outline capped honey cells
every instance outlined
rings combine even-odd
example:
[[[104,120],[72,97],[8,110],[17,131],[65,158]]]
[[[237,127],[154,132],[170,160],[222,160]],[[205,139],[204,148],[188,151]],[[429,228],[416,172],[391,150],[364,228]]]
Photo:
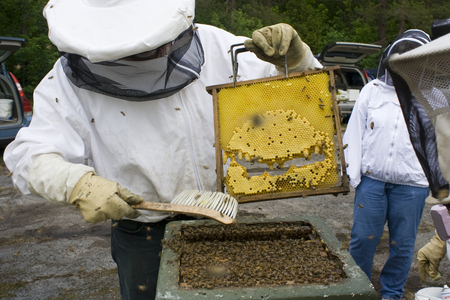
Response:
[[[335,186],[339,179],[339,170],[337,166],[336,148],[334,138],[336,132],[334,108],[328,72],[317,72],[307,75],[270,81],[253,83],[230,88],[222,88],[218,94],[218,113],[220,145],[222,152],[222,163],[227,165],[224,181],[228,193],[234,197],[239,196],[289,192],[303,190],[327,188]],[[258,168],[266,170],[254,175],[242,161],[259,164]],[[313,156],[320,155],[320,160],[315,159],[309,164],[293,163],[300,160],[310,161]],[[276,168],[284,170],[282,174],[271,172]]]
[[[214,289],[218,288],[302,285],[320,284],[325,285],[341,282],[346,276],[342,268],[342,264],[337,257],[332,254],[311,225],[305,222],[281,222],[277,223],[262,223],[244,224],[240,223],[228,226],[217,225],[203,226],[189,226],[183,224],[180,231],[166,243],[179,255],[177,263],[179,267],[178,282],[180,288],[191,289],[199,288]]]
[[[243,194],[258,194],[267,192],[296,190],[300,188],[310,188],[325,182],[335,171],[336,167],[333,163],[334,159],[334,144],[331,140],[328,133],[316,130],[306,118],[302,118],[293,111],[278,110],[274,112],[269,111],[259,116],[260,122],[259,126],[250,121],[246,122],[242,127],[236,129],[223,154],[223,161],[231,160],[225,180],[230,195]],[[276,162],[281,169],[285,162],[294,159],[301,158],[310,159],[311,153],[326,155],[324,160],[300,167],[292,165],[284,175],[272,176],[266,172],[259,176],[248,176],[245,168],[236,161],[236,154],[239,159],[245,158],[248,162],[256,157],[259,163],[267,164],[271,171]]]

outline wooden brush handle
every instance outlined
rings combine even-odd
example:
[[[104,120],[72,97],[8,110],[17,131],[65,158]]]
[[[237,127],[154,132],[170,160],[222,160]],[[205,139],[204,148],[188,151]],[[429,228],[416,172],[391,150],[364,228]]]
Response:
[[[224,224],[230,224],[236,221],[232,218],[218,211],[211,209],[207,208],[188,205],[174,204],[162,203],[146,202],[142,202],[131,206],[136,209],[153,210],[159,211],[179,213],[184,214],[197,215],[208,218],[216,220]]]

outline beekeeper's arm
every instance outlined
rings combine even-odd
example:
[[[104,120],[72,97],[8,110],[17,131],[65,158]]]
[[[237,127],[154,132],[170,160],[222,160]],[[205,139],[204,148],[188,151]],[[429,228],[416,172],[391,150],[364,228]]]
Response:
[[[285,64],[284,57],[287,56],[287,66],[289,72],[301,72],[309,69],[322,68],[322,65],[316,60],[307,44],[303,42],[293,27],[287,24],[280,23],[275,25],[264,27],[253,32],[251,40],[247,40],[243,43],[246,49],[254,53],[260,59],[274,64],[279,72],[285,72]]]
[[[450,113],[444,113],[439,115],[432,119],[435,128],[435,132],[438,151],[439,166],[442,174],[445,179],[450,182],[450,150],[449,152],[450,146]]]
[[[4,161],[11,173],[12,180],[24,195],[36,195],[51,201],[66,204],[71,204],[77,207],[87,222],[94,223],[108,219],[120,219],[124,216],[135,219],[140,213],[127,204],[138,203],[142,201],[141,197],[133,194],[116,183],[95,175],[94,168],[85,165],[85,158],[90,158],[91,123],[82,106],[73,93],[67,94],[71,89],[70,84],[58,60],[54,68],[35,90],[34,97],[34,114],[30,126],[20,130],[15,139],[4,151]]]
[[[418,251],[417,259],[420,278],[425,283],[428,275],[433,281],[440,280],[441,276],[438,269],[440,262],[446,254],[446,242],[440,239],[435,231],[435,234],[429,243],[427,244]]]
[[[441,278],[438,268],[441,260],[443,259],[447,252],[447,245],[448,241],[442,241],[436,233],[435,234],[431,241],[419,250],[417,258],[420,277],[422,281],[426,282],[426,275],[430,276],[432,280],[437,280]],[[443,113],[432,119],[435,130],[438,153],[439,164],[442,174],[448,182],[450,179],[450,151],[447,149],[450,149],[450,113]],[[442,201],[428,196],[427,201],[428,204],[435,204],[440,203]],[[448,198],[447,197],[442,203],[448,203]]]
[[[74,205],[80,212],[86,221],[90,223],[95,223],[110,219],[119,220],[125,217],[132,218],[136,218],[140,215],[139,211],[132,208],[129,204],[136,204],[143,201],[142,197],[132,193],[127,189],[122,187],[117,182],[111,181],[96,175],[93,168],[88,167],[84,165],[68,163],[60,154],[40,154],[31,166],[27,182],[28,189],[34,194],[42,197],[50,201],[64,202]]]
[[[373,86],[367,85],[362,90],[355,103],[343,137],[343,143],[346,147],[344,151],[347,167],[347,173],[350,178],[350,185],[355,188],[358,186],[361,180],[362,158],[362,142],[364,133],[366,128],[368,109],[369,101],[372,94]]]

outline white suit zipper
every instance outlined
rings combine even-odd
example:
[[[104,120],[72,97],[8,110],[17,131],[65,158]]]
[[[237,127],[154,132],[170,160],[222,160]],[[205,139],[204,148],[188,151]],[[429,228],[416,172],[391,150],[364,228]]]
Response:
[[[193,165],[193,168],[197,182],[197,185],[199,190],[203,190],[199,175],[196,161],[194,153],[194,147],[193,149],[192,139],[189,122],[188,118],[184,104],[180,95],[179,96],[179,100],[181,104],[182,108],[182,112],[183,112],[186,125],[186,130],[187,130],[189,146]]]
[[[400,112],[401,114],[400,110],[397,114],[395,121],[395,125],[394,130],[389,149],[387,160],[387,164],[390,164],[392,160],[394,149],[394,143],[396,140],[396,138],[398,131]],[[386,173],[384,174],[387,176],[392,176],[392,174]]]

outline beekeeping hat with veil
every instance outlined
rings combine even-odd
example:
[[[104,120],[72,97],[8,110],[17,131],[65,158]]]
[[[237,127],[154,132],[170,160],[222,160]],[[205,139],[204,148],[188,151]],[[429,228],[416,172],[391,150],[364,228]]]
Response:
[[[430,119],[434,119],[438,115],[450,111],[450,45],[450,34],[432,41],[405,53],[395,53],[384,58],[381,66],[387,68],[394,84],[396,91],[409,132],[411,141],[417,156],[427,177],[433,198],[441,199],[448,196],[450,164],[443,164],[439,161],[438,148],[441,154],[448,153],[448,148],[443,150],[439,144],[439,135]],[[445,180],[442,174],[446,176]]]
[[[49,29],[49,38],[63,55],[62,62],[66,74],[73,84],[79,87],[109,96],[132,101],[145,101],[159,99],[172,95],[198,78],[204,59],[203,51],[198,34],[195,29],[194,18],[195,0],[170,0],[163,3],[152,0],[50,0],[44,9],[44,15],[47,20]]]
[[[383,61],[388,58],[397,53],[403,53],[418,47],[427,43],[430,41],[430,36],[421,30],[413,29],[412,30],[408,30],[398,36],[392,43],[388,45],[384,51],[380,61],[377,73],[377,78],[389,85],[393,86],[393,82],[389,73],[385,66],[383,65]]]

